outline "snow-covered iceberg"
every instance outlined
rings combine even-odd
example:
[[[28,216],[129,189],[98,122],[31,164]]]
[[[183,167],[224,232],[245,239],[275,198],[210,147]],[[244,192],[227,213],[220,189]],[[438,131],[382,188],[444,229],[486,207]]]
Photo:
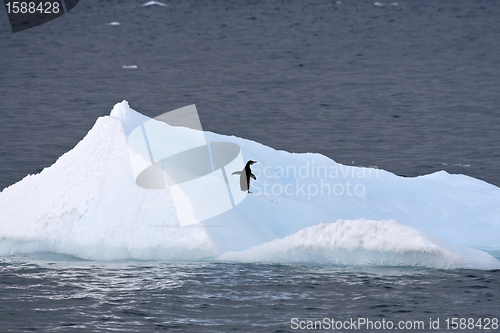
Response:
[[[145,117],[130,108],[125,101],[114,106],[110,116],[101,117],[83,140],[75,147],[37,175],[31,175],[0,192],[0,255],[28,252],[56,252],[88,259],[219,260],[278,262],[310,262],[363,265],[412,265],[433,267],[500,268],[500,263],[487,253],[475,249],[500,250],[500,188],[465,175],[451,175],[443,171],[421,177],[405,178],[374,168],[343,166],[320,154],[297,154],[281,151],[245,139],[205,132],[205,138],[211,142],[230,142],[238,145],[245,160],[256,160],[253,170],[258,179],[252,185],[252,194],[234,208],[200,223],[181,227],[170,191],[145,189],[137,186],[130,159],[127,130],[132,120]],[[206,196],[214,195],[207,187]]]

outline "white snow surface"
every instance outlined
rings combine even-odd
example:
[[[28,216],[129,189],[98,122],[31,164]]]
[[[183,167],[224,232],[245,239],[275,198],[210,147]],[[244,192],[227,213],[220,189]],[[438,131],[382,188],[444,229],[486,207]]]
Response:
[[[472,268],[487,269],[500,268],[500,263],[487,253],[476,249],[500,250],[500,188],[465,175],[451,175],[443,171],[414,178],[404,178],[382,170],[344,166],[320,154],[297,154],[276,150],[253,141],[206,132],[206,140],[233,142],[240,146],[244,159],[259,161],[252,168],[258,179],[252,185],[253,193],[234,209],[197,225],[181,228],[169,190],[147,190],[136,186],[129,157],[127,135],[137,122],[148,118],[131,109],[127,101],[116,104],[110,116],[100,117],[84,139],[51,166],[34,175],[30,175],[0,192],[0,255],[36,252],[54,252],[95,260],[133,259],[186,261],[193,260],[215,260],[253,262],[298,262],[359,265],[415,266],[445,268]],[[326,184],[337,192],[328,194]]]

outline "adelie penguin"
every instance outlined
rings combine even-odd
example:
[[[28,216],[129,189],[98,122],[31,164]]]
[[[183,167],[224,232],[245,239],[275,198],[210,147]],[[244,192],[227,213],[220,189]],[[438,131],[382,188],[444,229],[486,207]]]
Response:
[[[250,160],[251,161],[248,161],[245,167],[242,171],[236,171],[232,173],[232,175],[236,175],[234,174],[240,175],[240,187],[242,191],[248,191],[248,193],[253,193],[249,191],[250,187],[250,178],[252,178],[256,181],[256,177],[251,171],[251,165],[252,165],[258,162],[254,161]]]

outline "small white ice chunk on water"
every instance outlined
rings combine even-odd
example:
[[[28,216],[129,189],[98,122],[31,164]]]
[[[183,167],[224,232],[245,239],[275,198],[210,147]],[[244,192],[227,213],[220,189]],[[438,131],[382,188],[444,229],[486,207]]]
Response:
[[[156,1],[149,1],[141,5],[141,7],[146,7],[155,5],[158,6],[167,7],[167,5],[163,3]]]
[[[117,26],[122,25],[118,22],[111,22],[106,24],[107,25],[113,26]]]
[[[139,67],[136,65],[123,65],[122,68],[125,69],[136,69]]]

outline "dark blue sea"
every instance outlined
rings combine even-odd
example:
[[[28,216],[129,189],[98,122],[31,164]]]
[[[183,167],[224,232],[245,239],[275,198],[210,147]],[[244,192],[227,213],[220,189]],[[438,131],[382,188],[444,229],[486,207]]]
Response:
[[[160,1],[166,5],[141,6],[147,0],[82,0],[71,12],[46,24],[13,35],[5,9],[0,11],[0,190],[51,165],[85,136],[99,116],[108,115],[114,104],[126,99],[133,109],[152,117],[186,105],[196,104],[204,130],[253,140],[280,150],[321,153],[344,165],[375,166],[409,178],[441,170],[469,175],[500,187],[500,2],[490,0],[468,1],[348,1]],[[374,326],[341,327],[335,331],[448,331],[500,332],[500,271],[311,265],[232,264],[214,262],[188,263],[127,261],[109,262],[91,261],[50,253],[0,257],[0,332],[157,332],[268,332],[327,331],[323,319],[339,321],[371,320]],[[324,326],[306,329],[318,320]],[[394,328],[376,326],[392,321]],[[407,327],[397,329],[399,321]]]

